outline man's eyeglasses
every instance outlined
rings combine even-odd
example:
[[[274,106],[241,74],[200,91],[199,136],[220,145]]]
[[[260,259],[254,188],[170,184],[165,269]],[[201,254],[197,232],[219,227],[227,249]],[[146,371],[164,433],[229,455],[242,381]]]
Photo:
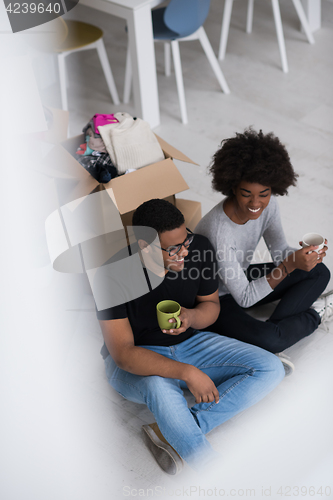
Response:
[[[181,249],[184,245],[185,249],[187,249],[193,241],[195,235],[192,231],[187,228],[186,229],[187,233],[188,233],[186,238],[183,243],[174,246],[170,246],[166,249],[161,247],[160,248],[164,251],[168,252],[169,256],[171,257],[179,253]],[[159,246],[153,243],[151,244],[153,245],[158,247]]]

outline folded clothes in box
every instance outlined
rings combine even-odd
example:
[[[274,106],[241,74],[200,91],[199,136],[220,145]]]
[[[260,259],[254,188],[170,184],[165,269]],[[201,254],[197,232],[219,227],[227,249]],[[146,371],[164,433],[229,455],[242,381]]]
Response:
[[[116,166],[119,174],[124,173],[129,169],[135,169],[149,165],[164,160],[164,155],[162,149],[148,123],[139,118],[134,118],[127,113],[115,113],[114,115],[118,122],[97,127],[99,131],[113,164]]]
[[[76,153],[79,156],[78,161],[98,182],[106,183],[117,176],[157,162],[164,159],[164,154],[160,145],[156,137],[151,130],[148,123],[138,118],[134,118],[127,113],[121,112],[110,115],[95,114],[83,129],[85,136],[85,143],[80,145]]]

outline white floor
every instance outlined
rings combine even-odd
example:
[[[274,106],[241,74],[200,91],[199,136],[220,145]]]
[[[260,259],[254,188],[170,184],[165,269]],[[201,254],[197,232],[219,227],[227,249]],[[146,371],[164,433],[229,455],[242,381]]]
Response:
[[[282,498],[286,496],[309,498],[333,498],[333,433],[332,429],[333,323],[329,334],[322,328],[287,351],[296,367],[295,373],[264,400],[212,432],[208,439],[221,454],[219,466],[203,477],[187,468],[176,478],[164,475],[142,442],[141,425],[152,421],[152,416],[146,407],[125,401],[107,383],[99,350],[103,340],[94,314],[92,299],[84,282],[77,277],[51,272],[44,282],[36,282],[35,301],[24,291],[21,298],[28,310],[38,308],[38,316],[27,317],[36,327],[34,338],[22,342],[23,350],[17,352],[15,370],[10,387],[16,390],[11,423],[18,422],[14,436],[9,432],[3,470],[7,491],[6,499],[107,500],[129,496],[170,498],[175,496],[197,498],[205,497]],[[253,34],[245,34],[246,1],[235,1],[226,59],[221,65],[231,90],[230,96],[222,94],[198,41],[180,45],[189,120],[187,127],[181,124],[174,76],[166,78],[163,73],[162,46],[156,47],[159,91],[161,106],[161,124],[155,132],[197,162],[199,166],[176,162],[190,189],[179,196],[201,201],[203,215],[220,200],[220,195],[212,192],[207,167],[221,140],[251,125],[266,132],[273,131],[286,145],[299,178],[298,185],[279,201],[286,235],[290,244],[296,246],[304,232],[317,231],[332,241],[333,199],[333,93],[332,88],[333,4],[323,0],[323,28],[315,34],[316,45],[310,46],[299,29],[298,20],[291,1],[280,1],[290,72],[282,73],[270,2],[256,0]],[[69,110],[71,135],[77,135],[93,114],[124,110],[134,114],[132,105],[112,106],[97,56],[92,52],[77,54],[70,58]],[[106,46],[120,96],[122,95],[127,40],[123,21],[79,5],[70,16],[97,25],[104,29]],[[205,28],[216,54],[218,49],[223,2],[213,0]],[[41,91],[43,103],[60,108],[59,86],[55,83]],[[333,253],[329,251],[325,261],[333,271]],[[7,341],[15,346],[15,337]]]

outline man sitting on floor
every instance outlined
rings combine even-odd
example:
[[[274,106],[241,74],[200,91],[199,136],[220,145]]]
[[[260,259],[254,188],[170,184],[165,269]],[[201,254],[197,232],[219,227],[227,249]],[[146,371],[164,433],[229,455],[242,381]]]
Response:
[[[149,448],[164,471],[170,474],[177,474],[183,466],[182,459],[197,470],[208,465],[217,456],[205,436],[209,431],[260,400],[280,383],[284,376],[284,371],[281,361],[274,355],[255,346],[213,333],[205,331],[206,326],[214,323],[219,314],[218,280],[215,274],[217,269],[213,249],[207,238],[190,232],[185,226],[183,215],[175,206],[165,200],[154,199],[140,205],[133,215],[133,225],[138,243],[139,261],[148,284],[147,293],[124,303],[97,311],[105,342],[103,348],[108,381],[117,392],[130,401],[146,404],[155,417],[156,423],[143,426],[145,438]],[[157,322],[156,305],[166,298],[178,302],[181,306],[180,320],[182,325],[177,329],[161,330]],[[183,394],[183,388],[188,388],[195,398],[195,405],[189,408]],[[140,232],[145,228],[154,228],[159,237],[154,241]],[[155,276],[161,280],[152,287],[151,280]],[[97,273],[103,273],[103,266]]]

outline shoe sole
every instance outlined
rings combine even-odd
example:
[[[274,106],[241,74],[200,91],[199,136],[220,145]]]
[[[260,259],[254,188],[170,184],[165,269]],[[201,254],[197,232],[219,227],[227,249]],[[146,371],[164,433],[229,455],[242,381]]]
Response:
[[[282,363],[284,367],[285,373],[285,377],[289,376],[293,373],[294,369],[294,365],[290,362],[285,360],[281,360]]]
[[[319,324],[319,328],[321,327],[328,333],[330,330],[330,326],[326,323],[330,323],[333,319],[333,313],[332,311],[333,307],[331,303],[330,305],[326,299],[326,298],[333,295],[333,291],[332,290],[330,291],[325,293],[320,296],[320,298],[325,299],[325,311],[321,319],[321,323]],[[330,309],[330,312],[328,312],[328,309]]]
[[[291,361],[284,357],[278,354],[275,355],[279,358],[283,365],[285,372],[285,377],[290,376],[293,372],[295,370],[295,366],[294,365]]]
[[[172,475],[176,475],[182,470],[183,466],[181,459],[171,446],[161,441],[153,430],[149,425],[143,425],[142,428],[144,432],[144,440],[148,448],[153,455],[158,464],[165,473]]]

